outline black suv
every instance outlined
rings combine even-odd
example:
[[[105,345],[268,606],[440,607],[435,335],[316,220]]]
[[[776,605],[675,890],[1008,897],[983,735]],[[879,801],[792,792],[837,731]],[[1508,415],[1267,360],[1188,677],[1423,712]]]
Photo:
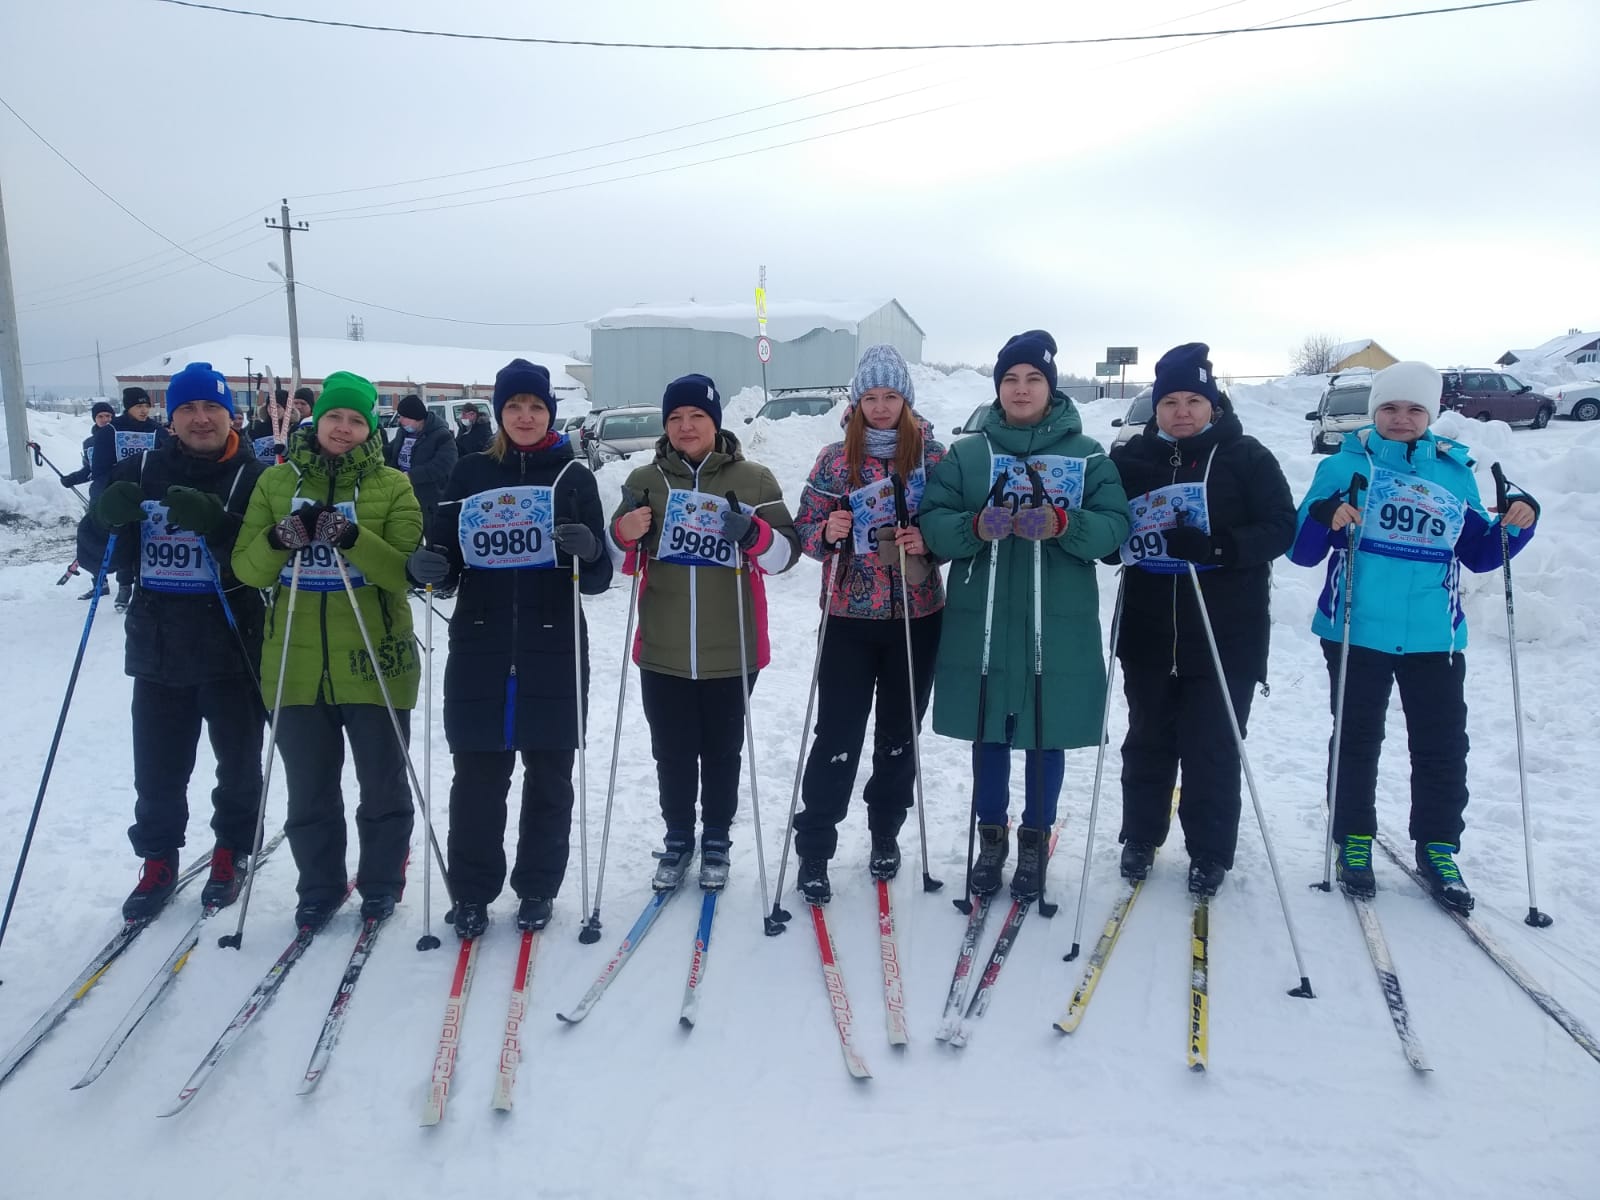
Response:
[[[1488,369],[1459,368],[1442,370],[1443,390],[1441,410],[1451,410],[1481,421],[1497,420],[1512,424],[1526,424],[1539,430],[1548,425],[1554,413],[1554,401],[1508,374]]]

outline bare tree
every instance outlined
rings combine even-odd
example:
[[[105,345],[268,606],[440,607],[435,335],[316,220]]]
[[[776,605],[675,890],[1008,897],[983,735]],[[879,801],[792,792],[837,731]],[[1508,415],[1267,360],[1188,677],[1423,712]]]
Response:
[[[1337,364],[1335,352],[1341,344],[1338,338],[1324,333],[1308,335],[1300,345],[1290,351],[1291,363],[1291,373],[1297,375],[1317,375],[1331,372]]]

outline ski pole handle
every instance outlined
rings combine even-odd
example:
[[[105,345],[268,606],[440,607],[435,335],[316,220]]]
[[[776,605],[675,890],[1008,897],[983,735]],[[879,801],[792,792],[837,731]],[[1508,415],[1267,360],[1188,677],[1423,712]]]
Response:
[[[26,443],[27,448],[32,451],[34,459],[35,466],[43,466],[45,462],[41,447],[37,442],[30,441]]]
[[[1369,483],[1366,477],[1357,471],[1352,474],[1348,492],[1349,502],[1353,507],[1360,508],[1360,494],[1368,488]]]
[[[1503,516],[1507,509],[1509,503],[1507,479],[1499,462],[1494,462],[1491,466],[1491,472],[1495,482],[1496,490],[1497,511]]]
[[[1043,506],[1046,496],[1042,479],[1038,472],[1030,465],[1026,469],[1032,491],[1031,500],[1032,507],[1037,508]]]
[[[896,520],[896,525],[901,528],[909,528],[910,522],[904,480],[896,473],[891,473],[890,478],[894,497]]]

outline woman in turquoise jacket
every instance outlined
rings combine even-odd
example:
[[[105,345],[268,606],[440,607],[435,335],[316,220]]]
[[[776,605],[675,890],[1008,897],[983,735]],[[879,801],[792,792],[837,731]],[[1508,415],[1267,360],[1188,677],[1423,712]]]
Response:
[[[1322,463],[1302,504],[1290,560],[1307,567],[1329,560],[1313,623],[1328,665],[1335,718],[1347,571],[1351,570],[1349,612],[1350,635],[1332,836],[1340,848],[1338,875],[1343,890],[1355,897],[1371,897],[1376,887],[1370,863],[1376,816],[1377,769],[1391,687],[1397,682],[1406,719],[1412,765],[1410,831],[1420,872],[1440,901],[1464,912],[1474,903],[1456,862],[1467,802],[1465,672],[1466,623],[1460,593],[1460,568],[1483,572],[1500,567],[1502,524],[1513,556],[1531,540],[1539,508],[1530,496],[1516,492],[1497,521],[1484,510],[1465,445],[1434,435],[1428,428],[1440,411],[1441,377],[1425,363],[1401,361],[1375,375],[1368,405],[1374,424],[1346,436],[1339,453]],[[1346,548],[1354,537],[1354,564]]]

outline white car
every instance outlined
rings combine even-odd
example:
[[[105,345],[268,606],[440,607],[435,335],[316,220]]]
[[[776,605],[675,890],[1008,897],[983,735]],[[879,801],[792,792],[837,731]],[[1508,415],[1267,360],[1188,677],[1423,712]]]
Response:
[[[1550,394],[1555,401],[1555,414],[1582,421],[1590,421],[1600,418],[1600,380],[1562,385],[1553,390]]]
[[[1338,374],[1332,377],[1316,408],[1304,414],[1307,420],[1314,422],[1311,436],[1313,453],[1337,453],[1346,434],[1371,423],[1369,412],[1369,400],[1371,389],[1371,375],[1364,373],[1359,376],[1342,379]]]

